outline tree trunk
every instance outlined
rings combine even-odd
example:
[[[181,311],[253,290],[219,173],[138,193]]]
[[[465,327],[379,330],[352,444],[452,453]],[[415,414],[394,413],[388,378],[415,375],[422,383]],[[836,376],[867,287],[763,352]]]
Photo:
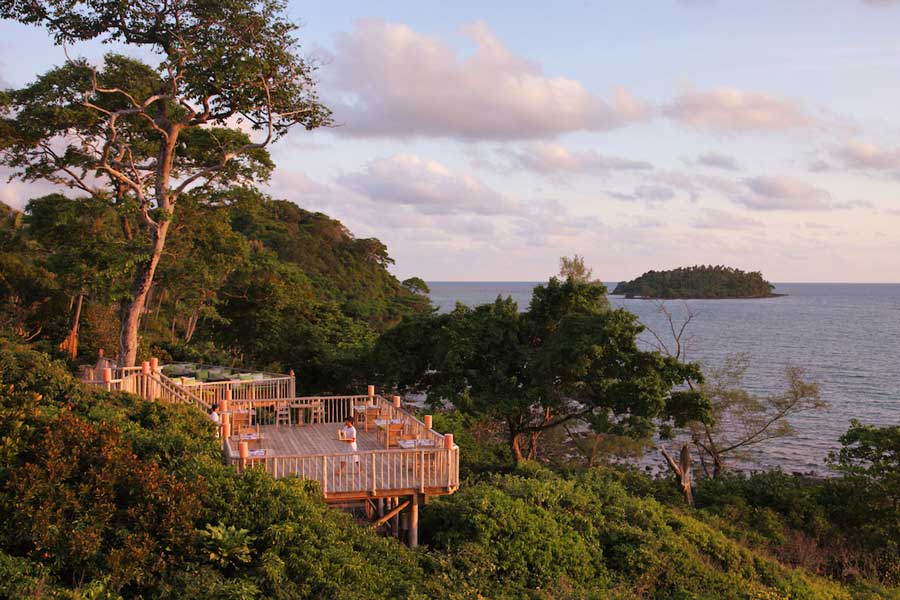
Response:
[[[152,241],[153,247],[150,259],[137,265],[131,292],[131,300],[123,303],[122,319],[120,333],[118,367],[130,367],[135,365],[137,356],[140,321],[153,280],[157,266],[162,255],[169,223],[169,215],[161,215],[159,225],[153,229]]]
[[[510,432],[510,445],[512,452],[514,458],[517,464],[522,462],[524,458],[521,448],[521,441],[520,443],[521,433],[514,433]]]
[[[667,451],[665,447],[661,447],[661,451],[666,461],[670,468],[676,476],[684,498],[687,504],[692,507],[694,506],[692,491],[692,469],[691,465],[692,461],[690,450],[688,444],[683,444],[677,464],[674,459]]]
[[[78,337],[80,325],[80,318],[82,309],[84,294],[83,288],[79,293],[75,313],[71,334],[70,355],[73,361],[76,359],[77,355]]]
[[[198,306],[193,312],[189,318],[188,323],[187,329],[185,335],[185,343],[188,344],[190,343],[195,332],[197,324],[199,319],[199,315],[200,307]]]
[[[528,456],[528,460],[537,460],[538,443],[541,431],[532,431],[530,434],[530,444]]]

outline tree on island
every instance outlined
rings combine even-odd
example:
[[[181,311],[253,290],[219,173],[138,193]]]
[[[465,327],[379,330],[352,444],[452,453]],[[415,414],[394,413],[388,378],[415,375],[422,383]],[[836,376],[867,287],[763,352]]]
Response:
[[[646,298],[668,299],[737,298],[763,298],[773,296],[774,286],[764,279],[760,272],[746,272],[731,267],[706,265],[700,266],[684,267],[666,271],[649,271],[634,280],[618,283],[612,294]]]
[[[0,1],[0,17],[46,27],[59,45],[96,39],[124,43],[154,54],[160,61],[154,67],[121,55],[109,54],[98,69],[83,59],[71,60],[43,75],[26,88],[9,91],[0,98],[1,129],[11,134],[0,147],[0,162],[25,181],[47,180],[105,200],[120,213],[122,228],[132,254],[133,276],[129,295],[122,303],[118,364],[132,366],[136,360],[140,322],[180,196],[193,189],[266,179],[273,167],[264,148],[297,124],[310,130],[330,123],[330,112],[316,98],[312,66],[298,56],[297,27],[285,17],[285,4],[279,0],[238,0],[234,2],[149,1],[141,4],[50,0],[30,2]],[[256,132],[260,138],[255,142],[246,131]]]

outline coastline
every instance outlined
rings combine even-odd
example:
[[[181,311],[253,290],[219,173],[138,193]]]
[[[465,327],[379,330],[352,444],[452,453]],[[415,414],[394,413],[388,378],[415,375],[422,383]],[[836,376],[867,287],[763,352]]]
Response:
[[[764,296],[687,296],[665,297],[642,296],[623,294],[615,294],[611,293],[607,296],[614,296],[619,298],[639,300],[740,300],[767,299],[785,297],[789,295],[785,293],[778,294],[774,293]]]

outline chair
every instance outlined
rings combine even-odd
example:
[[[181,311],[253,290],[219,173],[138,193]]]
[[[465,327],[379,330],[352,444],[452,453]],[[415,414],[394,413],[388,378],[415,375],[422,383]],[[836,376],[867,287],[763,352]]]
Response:
[[[322,402],[316,402],[311,405],[310,409],[310,413],[309,420],[310,424],[314,424],[318,423],[321,424],[325,423],[325,414],[324,407]]]
[[[277,426],[282,424],[287,425],[291,425],[291,409],[289,405],[285,404],[282,404],[276,407],[275,421],[275,425]]]
[[[253,412],[248,410],[246,413],[235,412],[230,415],[231,419],[231,426],[233,431],[235,431],[242,427],[250,427],[253,425],[252,418]]]
[[[397,441],[399,440],[402,433],[403,428],[402,424],[392,424],[387,425],[386,434],[385,447],[389,448],[393,445],[397,445]]]

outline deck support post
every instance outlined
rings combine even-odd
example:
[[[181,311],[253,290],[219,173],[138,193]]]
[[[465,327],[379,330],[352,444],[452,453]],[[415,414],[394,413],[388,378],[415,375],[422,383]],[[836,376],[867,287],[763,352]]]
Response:
[[[391,532],[392,536],[399,538],[399,517],[396,513],[390,520],[391,524]],[[394,508],[399,502],[399,500],[396,496],[390,499],[391,504],[391,508]]]
[[[377,513],[379,518],[383,517],[385,513],[384,506],[384,498],[378,498],[377,501]]]
[[[407,538],[408,534],[409,524],[409,515],[408,511],[401,511],[399,518],[399,534],[398,539],[402,540]]]
[[[419,501],[418,494],[413,494],[411,501],[409,513],[408,543],[409,547],[418,547],[418,505]]]

